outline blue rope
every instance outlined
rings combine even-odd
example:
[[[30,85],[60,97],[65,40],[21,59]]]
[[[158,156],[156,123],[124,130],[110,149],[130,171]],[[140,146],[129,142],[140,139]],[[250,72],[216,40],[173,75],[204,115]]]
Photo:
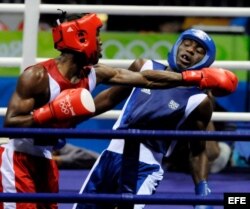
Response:
[[[144,195],[122,194],[87,194],[79,195],[81,194],[57,193],[58,194],[52,193],[0,193],[0,201],[3,202],[48,202],[71,203],[77,202],[80,203],[107,203],[111,202],[120,203],[146,204],[160,205],[162,204],[171,205],[223,205],[224,200],[222,199],[224,198],[223,194],[213,194],[204,197],[195,195],[196,194],[180,193],[176,194],[170,193],[165,193],[150,195]]]
[[[83,138],[88,139],[92,138],[99,139],[116,138],[118,139],[123,138],[141,139],[139,140],[148,139],[152,139],[187,140],[207,140],[234,141],[238,140],[241,141],[250,141],[250,131],[185,131],[177,130],[179,131],[171,130],[168,131],[164,130],[141,130],[137,129],[123,130],[89,130],[67,129],[43,128],[0,128],[0,136],[3,137],[21,138],[24,137],[40,137],[36,140],[42,140],[48,136],[54,137],[69,138]]]

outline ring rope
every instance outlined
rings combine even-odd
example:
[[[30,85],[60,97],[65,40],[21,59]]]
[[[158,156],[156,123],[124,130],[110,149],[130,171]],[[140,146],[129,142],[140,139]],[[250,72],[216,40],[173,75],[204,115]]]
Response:
[[[123,5],[121,10],[121,5],[97,5],[75,4],[40,4],[39,9],[40,13],[46,13],[53,14],[58,13],[57,9],[59,8],[66,11],[73,13],[78,12],[88,12],[103,13],[117,15],[138,15],[138,16],[147,14],[148,16],[152,15],[171,16],[203,16],[207,17],[210,16],[227,17],[225,16],[234,17],[248,17],[250,13],[250,8],[242,7],[234,7],[233,9],[230,7],[211,7],[191,6],[193,7],[185,6],[141,6]],[[15,4],[1,3],[0,12],[5,13],[17,13],[24,12],[25,8],[25,4]]]
[[[242,112],[213,112],[211,120],[214,121],[220,122],[223,121],[228,121],[235,122],[239,121],[244,122],[250,121],[250,113]],[[119,110],[112,110],[104,113],[93,118],[98,119],[117,119],[121,113],[121,111]],[[0,109],[0,114],[1,112],[1,107]]]
[[[215,141],[213,140],[228,141],[237,141],[235,140],[244,141],[250,141],[250,131],[245,130],[243,131],[204,131],[176,130],[142,130],[138,129],[120,130],[112,130],[108,129],[98,130],[81,130],[69,129],[61,128],[63,129],[55,128],[0,128],[0,137],[12,137],[16,138],[29,137],[33,137],[37,140],[44,140],[44,138],[49,136],[53,138],[76,138],[80,139],[89,138],[108,139],[106,138],[125,139],[133,139],[144,140],[153,139],[176,140],[208,140]]]
[[[211,120],[214,121],[220,122],[223,121],[228,121],[235,122],[239,121],[244,122],[249,122],[250,120],[250,113],[242,112],[213,112]],[[92,118],[95,119],[109,119],[116,120],[119,116],[121,114],[121,110],[111,110],[99,115]],[[5,116],[7,109],[6,107],[2,107],[1,109],[0,107],[0,116]]]
[[[179,205],[193,205],[197,204],[216,205],[223,205],[223,194],[212,194],[208,196],[199,196],[194,194],[184,193],[172,194],[174,193],[166,193],[150,195],[136,195],[128,193],[120,194],[92,194],[88,193],[84,194],[73,194],[65,193],[67,194],[60,193],[54,194],[56,193],[37,193],[33,194],[29,193],[0,193],[0,201],[9,202],[40,202],[38,201],[45,202],[50,202],[71,203],[75,202],[82,203],[106,203],[110,202],[114,203],[123,203],[128,202],[126,203],[141,204],[151,204],[158,205],[156,204]]]
[[[242,70],[250,70],[250,61],[236,61],[231,60],[227,61],[215,61],[212,66],[213,67],[218,67],[227,68],[233,70],[233,69]],[[111,66],[116,67],[127,68],[131,65],[134,60],[135,59],[126,59],[128,60],[118,59],[115,60],[111,59],[100,59],[100,61],[98,62]],[[19,57],[0,57],[0,66],[7,67],[16,67],[21,66],[23,58]],[[36,63],[41,62],[46,60],[50,58],[36,58]],[[168,64],[167,60],[155,60],[162,63],[168,65]]]

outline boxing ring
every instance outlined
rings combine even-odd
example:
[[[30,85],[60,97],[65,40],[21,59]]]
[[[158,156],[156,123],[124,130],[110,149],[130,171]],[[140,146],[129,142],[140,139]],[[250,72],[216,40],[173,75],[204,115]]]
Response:
[[[39,201],[48,202],[59,202],[59,209],[69,209],[74,202],[104,203],[112,201],[121,204],[130,204],[126,209],[131,209],[133,204],[147,203],[146,209],[162,209],[166,208],[177,209],[185,208],[186,209],[193,208],[192,205],[199,204],[215,205],[215,209],[221,209],[224,202],[224,192],[250,192],[250,178],[241,173],[230,171],[234,176],[225,173],[219,174],[212,174],[209,181],[213,193],[205,198],[194,194],[194,187],[191,178],[188,174],[167,172],[155,195],[135,195],[127,193],[117,194],[89,194],[81,196],[77,193],[87,174],[87,170],[81,171],[71,170],[69,171],[60,171],[60,192],[57,194],[22,194],[0,193],[0,201],[5,202],[20,202],[24,201],[33,202]],[[40,0],[26,0],[24,4],[1,4],[0,12],[19,13],[24,12],[25,18],[25,22],[23,40],[23,52],[22,57],[14,58],[0,57],[0,66],[20,66],[21,70],[31,64],[48,59],[36,57],[37,38],[39,13],[57,13],[58,8],[72,12],[90,12],[125,15],[153,15],[184,16],[231,16],[240,17],[249,16],[250,12],[250,8],[234,8],[234,9],[223,7],[183,7],[163,6],[159,7],[155,6],[124,6],[120,11],[120,6],[110,5],[65,5],[41,4]],[[134,130],[120,131],[106,130],[74,131],[67,129],[58,129],[0,128],[0,137],[30,137],[51,135],[52,136],[76,138],[81,140],[95,138],[103,139],[110,138],[125,138],[129,141],[139,139],[143,140],[146,136],[151,138],[151,140],[169,138],[179,140],[194,139],[232,141],[236,140],[249,141],[250,137],[250,131],[218,131],[214,132],[196,131],[174,131]],[[249,113],[232,113],[214,112],[212,118],[213,121],[250,121],[250,117]],[[213,67],[222,67],[232,69],[236,69],[249,70],[250,61],[215,61]],[[119,67],[127,68],[133,60],[101,60],[102,63]],[[116,119],[121,112],[113,110],[96,117],[98,119]],[[0,115],[4,116],[6,112],[6,106],[0,109]],[[237,187],[231,185],[232,181],[237,182]],[[166,64],[166,60],[158,60]]]

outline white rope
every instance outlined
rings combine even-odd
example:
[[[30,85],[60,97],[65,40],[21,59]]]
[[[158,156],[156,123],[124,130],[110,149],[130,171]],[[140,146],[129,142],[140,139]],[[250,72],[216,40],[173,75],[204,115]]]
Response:
[[[212,115],[212,121],[250,121],[250,113],[240,112],[214,112]],[[98,119],[117,119],[121,113],[121,111],[119,110],[111,110],[93,118]],[[0,116],[5,116],[7,109],[6,107],[2,107],[1,109],[0,107]]]
[[[212,115],[212,121],[246,121],[250,121],[250,113],[240,112],[214,112]],[[107,112],[95,117],[95,118],[100,119],[117,119],[119,116],[121,112],[122,111],[116,110],[110,110],[112,111],[107,111]]]
[[[5,116],[7,109],[8,108],[3,107],[1,108],[0,109],[0,116]]]
[[[235,69],[240,70],[250,70],[250,61],[215,61],[213,65],[211,66],[215,67],[219,67],[226,68],[231,70]],[[114,60],[110,59],[100,59],[100,61],[99,62],[110,66],[124,68],[128,68],[130,64],[134,61],[133,59],[127,60],[118,59]],[[18,67],[20,66],[22,62],[22,58],[20,57],[1,57],[0,60],[0,66],[9,67]],[[40,62],[50,58],[36,58],[36,62]],[[162,63],[167,65],[168,64],[167,60],[156,60]]]
[[[22,62],[22,58],[20,57],[1,57],[0,60],[0,66],[7,67],[20,67]]]
[[[1,3],[0,6],[0,12],[3,13],[24,13],[25,8],[25,4],[15,4]]]
[[[223,16],[221,17],[230,16],[240,16],[242,17],[249,16],[250,12],[250,8],[245,8],[241,7],[241,8],[234,7],[233,9],[229,7],[196,7],[174,6],[130,6],[122,5],[122,10],[120,5],[67,5],[63,4],[59,5],[52,5],[44,4],[40,6],[40,11],[41,13],[45,12],[54,13],[58,8],[62,9],[66,11],[75,12],[90,12],[103,13],[121,15],[150,15],[173,16]]]
[[[239,70],[250,70],[250,61],[215,61],[212,66],[213,67],[219,67],[226,68],[232,70],[234,69]],[[98,62],[102,63],[107,64],[107,65],[115,67],[128,68],[129,66],[134,60],[123,60],[119,59],[115,60],[109,59],[102,59]],[[167,60],[156,60],[164,64],[168,65],[168,64]]]
[[[120,5],[97,5],[75,4],[40,4],[39,9],[40,13],[48,13],[53,14],[58,13],[57,9],[59,8],[66,11],[73,13],[78,12],[88,12],[103,13],[117,15],[143,15],[151,16],[149,15],[172,16],[204,16],[206,17],[211,16],[224,17],[228,16],[235,17],[246,17],[250,15],[250,8],[240,7],[233,7],[235,8],[227,7],[205,7],[191,6],[193,7],[185,6],[134,6],[122,5],[122,10]],[[5,13],[17,13],[24,12],[24,4],[12,4],[2,3],[0,6],[0,12]]]
[[[250,121],[250,113],[242,112],[214,112],[212,116],[212,120],[215,121],[238,121],[245,122]]]

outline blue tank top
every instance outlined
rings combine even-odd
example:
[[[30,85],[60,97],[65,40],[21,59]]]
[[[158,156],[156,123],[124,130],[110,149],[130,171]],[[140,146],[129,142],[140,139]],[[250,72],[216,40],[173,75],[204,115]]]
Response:
[[[206,96],[200,88],[194,87],[174,87],[176,88],[162,89],[156,90],[140,88],[134,88],[131,94],[125,104],[123,108],[122,113],[120,117],[114,126],[115,129],[133,129],[156,130],[177,130],[181,126],[188,116],[203,100]],[[171,140],[150,140],[144,141],[143,142],[151,147],[156,151],[161,152],[165,154],[167,150]],[[168,67],[151,59],[144,64],[144,69],[164,70]]]

